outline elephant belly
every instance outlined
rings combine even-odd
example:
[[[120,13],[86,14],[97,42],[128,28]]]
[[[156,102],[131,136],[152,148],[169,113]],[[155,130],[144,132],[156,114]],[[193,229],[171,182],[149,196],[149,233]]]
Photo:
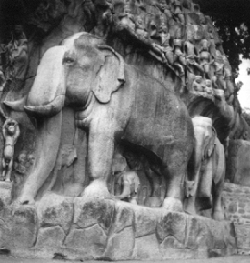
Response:
[[[124,133],[124,139],[129,142],[135,145],[140,145],[156,154],[156,155],[162,159],[167,155],[173,153],[173,148],[180,151],[187,152],[188,137],[192,137],[192,132],[189,126],[192,126],[191,119],[189,122],[187,112],[184,104],[180,100],[174,93],[168,90],[160,83],[156,80],[142,74],[138,79],[136,86],[132,86],[136,91],[135,99],[133,105],[132,113]]]

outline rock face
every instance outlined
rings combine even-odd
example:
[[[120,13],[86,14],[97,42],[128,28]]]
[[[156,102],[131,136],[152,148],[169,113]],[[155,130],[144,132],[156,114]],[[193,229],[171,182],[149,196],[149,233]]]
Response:
[[[9,211],[2,212],[8,208],[1,206],[0,230],[1,236],[0,247],[9,250],[12,255],[35,257],[44,257],[51,258],[59,254],[68,259],[86,260],[93,259],[127,260],[132,259],[143,260],[147,259],[190,258],[204,258],[212,256],[221,256],[237,254],[237,245],[244,249],[240,243],[236,243],[236,238],[240,237],[241,243],[246,239],[246,235],[239,226],[235,233],[235,224],[228,222],[219,223],[209,218],[195,217],[182,213],[168,211],[162,208],[149,208],[141,207],[115,200],[75,198],[68,199],[55,196],[48,203],[45,196],[37,206],[16,206],[8,207]]]
[[[7,22],[14,25],[12,31],[0,29],[0,51],[0,125],[3,132],[0,136],[0,228],[0,248],[15,255],[39,257],[64,257],[70,259],[104,259],[117,260],[136,259],[201,258],[215,256],[223,256],[249,251],[248,227],[250,210],[247,203],[250,196],[249,188],[226,184],[222,198],[226,165],[226,177],[230,182],[249,186],[249,153],[250,129],[242,116],[232,69],[224,52],[221,41],[211,19],[200,12],[199,6],[190,0],[118,1],[49,0],[37,1],[24,7],[25,19],[24,25],[15,20]]]

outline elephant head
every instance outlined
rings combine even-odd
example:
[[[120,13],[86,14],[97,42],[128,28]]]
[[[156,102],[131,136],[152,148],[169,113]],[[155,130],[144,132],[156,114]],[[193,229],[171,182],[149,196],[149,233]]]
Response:
[[[28,96],[26,104],[24,108],[28,114],[37,117],[52,117],[59,113],[65,104],[73,107],[82,109],[87,107],[92,93],[100,103],[107,103],[111,100],[111,96],[113,92],[117,91],[124,82],[124,59],[109,46],[105,45],[103,39],[84,33],[79,33],[70,38],[65,40],[62,46],[57,46],[47,51],[38,69],[38,73],[34,84]]]

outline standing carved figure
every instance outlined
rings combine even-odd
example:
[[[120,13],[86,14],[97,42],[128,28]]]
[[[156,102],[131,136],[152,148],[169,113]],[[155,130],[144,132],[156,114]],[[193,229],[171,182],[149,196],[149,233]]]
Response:
[[[22,25],[14,25],[13,37],[11,41],[7,46],[6,48],[7,52],[7,57],[6,78],[7,80],[6,91],[20,91],[23,87],[25,75],[28,65],[28,51],[27,40],[24,34],[23,27]]]
[[[5,141],[4,153],[3,164],[3,172],[2,176],[5,181],[10,182],[11,180],[11,175],[13,162],[14,150],[14,145],[15,145],[20,134],[19,124],[13,119],[9,118],[5,121],[5,123],[3,127],[3,134]]]
[[[194,131],[195,143],[193,159],[194,167],[193,179],[189,178],[189,182],[187,184],[187,202],[186,211],[191,214],[195,214],[200,211],[212,208],[212,217],[216,220],[223,220],[224,216],[221,202],[224,182],[225,168],[224,146],[218,140],[216,132],[212,126],[212,119],[205,117],[193,117]]]

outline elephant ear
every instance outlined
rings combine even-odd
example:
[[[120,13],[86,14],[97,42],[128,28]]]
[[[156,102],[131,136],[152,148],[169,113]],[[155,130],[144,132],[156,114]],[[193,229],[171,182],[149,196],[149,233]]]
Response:
[[[103,103],[107,103],[111,100],[111,96],[113,92],[117,91],[124,83],[125,82],[124,75],[124,59],[116,52],[109,46],[103,45],[99,45],[97,46],[104,54],[105,61],[103,66],[102,64],[101,67],[99,71],[97,76],[98,80],[96,84],[94,85],[93,90],[95,96],[99,102]]]

